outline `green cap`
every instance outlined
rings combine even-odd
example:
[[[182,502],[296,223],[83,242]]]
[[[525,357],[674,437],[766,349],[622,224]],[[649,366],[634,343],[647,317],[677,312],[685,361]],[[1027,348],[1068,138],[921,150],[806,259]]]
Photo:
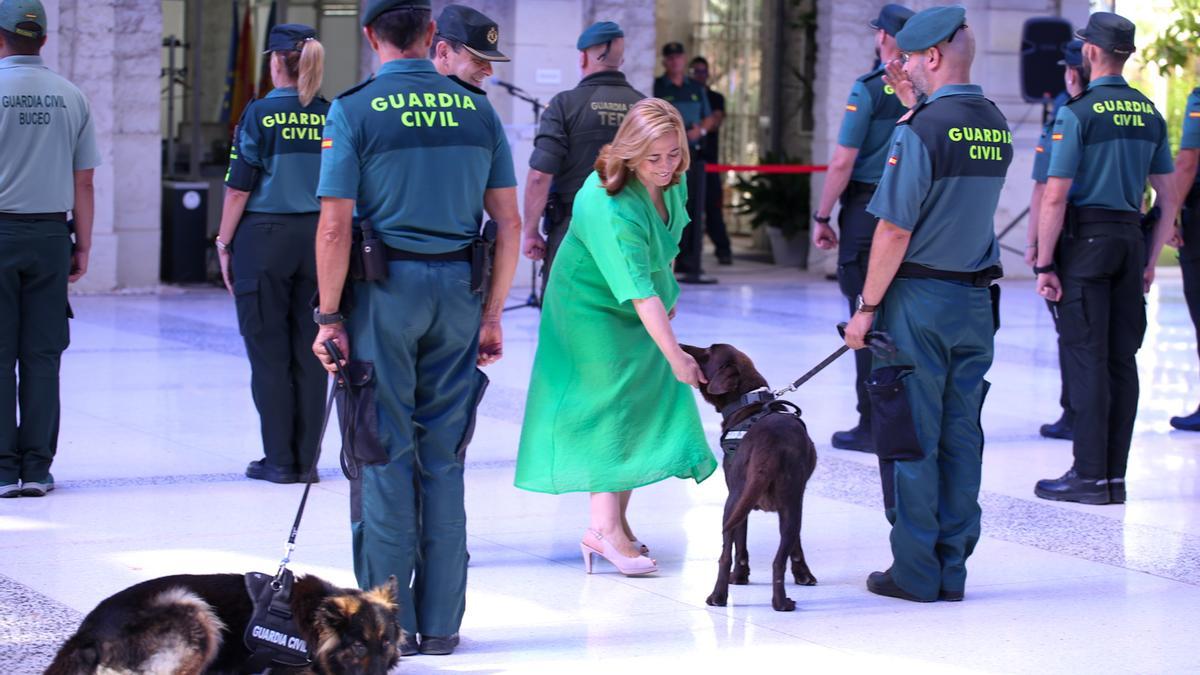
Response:
[[[451,4],[446,6],[436,20],[437,34],[441,37],[461,43],[473,56],[489,61],[498,62],[507,62],[511,59],[498,50],[499,30],[497,23],[477,10],[463,5]]]
[[[897,45],[902,52],[915,52],[931,48],[944,41],[951,39],[956,32],[965,25],[965,10],[961,5],[933,7],[919,12],[910,18],[896,35]]]
[[[383,13],[396,9],[407,8],[432,10],[431,0],[370,0],[364,13],[361,22],[364,27],[368,26]]]
[[[882,29],[894,38],[909,19],[914,15],[913,10],[897,4],[887,4],[881,8],[880,12],[877,18],[867,24],[874,29]]]
[[[47,29],[46,13],[42,4],[39,0],[0,0],[0,28],[24,37],[33,38],[40,38],[46,35]]]
[[[608,43],[615,39],[624,37],[624,33],[616,22],[609,21],[601,21],[593,24],[582,32],[577,41],[577,49],[582,51],[594,46]]]
[[[1122,55],[1132,54],[1135,50],[1135,25],[1124,17],[1110,12],[1098,12],[1091,15],[1085,28],[1076,32],[1076,37],[1109,52]]]

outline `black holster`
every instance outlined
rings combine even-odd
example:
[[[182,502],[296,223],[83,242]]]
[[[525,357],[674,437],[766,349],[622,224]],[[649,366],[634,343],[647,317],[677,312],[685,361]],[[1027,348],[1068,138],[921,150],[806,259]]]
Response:
[[[543,225],[544,233],[547,237],[559,227],[566,219],[565,217],[567,209],[559,193],[551,192],[547,198],[543,213]]]
[[[351,248],[350,263],[350,278],[359,281],[380,281],[388,278],[388,261],[387,250],[381,241],[368,220],[363,220],[354,230],[353,243]]]
[[[495,221],[489,219],[484,224],[478,236],[471,243],[471,289],[473,293],[485,295],[490,287],[496,239],[498,226]]]

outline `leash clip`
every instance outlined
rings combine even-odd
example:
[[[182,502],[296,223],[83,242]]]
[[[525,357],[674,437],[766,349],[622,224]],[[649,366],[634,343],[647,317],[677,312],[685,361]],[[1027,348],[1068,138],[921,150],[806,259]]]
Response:
[[[271,582],[271,586],[273,590],[278,591],[282,588],[282,581],[287,570],[287,567],[290,562],[290,557],[295,548],[295,544],[291,540],[285,544],[284,554],[276,573]]]

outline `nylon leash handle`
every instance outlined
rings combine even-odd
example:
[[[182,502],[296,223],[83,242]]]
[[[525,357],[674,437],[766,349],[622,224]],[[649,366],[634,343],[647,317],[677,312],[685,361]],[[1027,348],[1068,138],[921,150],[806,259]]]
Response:
[[[817,365],[787,387],[774,392],[775,397],[780,397],[788,393],[795,391],[813,377],[850,350],[849,346],[843,345]],[[895,354],[897,350],[889,335],[881,331],[869,331],[865,337],[866,345],[876,357],[886,358]],[[840,322],[837,327],[840,336],[844,339],[847,322]]]

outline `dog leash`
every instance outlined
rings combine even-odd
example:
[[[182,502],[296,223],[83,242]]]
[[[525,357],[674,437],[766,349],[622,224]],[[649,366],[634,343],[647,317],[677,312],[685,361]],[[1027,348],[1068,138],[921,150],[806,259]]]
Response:
[[[290,562],[290,557],[295,549],[295,543],[313,480],[317,473],[317,467],[321,452],[321,446],[319,441],[316,454],[310,468],[306,475],[304,491],[277,571],[271,583],[271,587],[277,592],[282,588],[284,576],[287,572],[287,567]],[[339,383],[339,379],[348,386],[348,381],[340,363],[344,358],[333,339],[325,341],[324,345],[338,369],[338,374],[333,380],[327,401],[324,417],[318,438],[323,439],[332,414],[335,401],[335,396]]]
[[[778,398],[797,389],[840,357],[851,348],[847,345],[843,345],[817,365],[788,386],[773,392],[774,397]],[[866,346],[877,357],[884,358],[894,355],[897,349],[891,338],[887,333],[880,331],[869,331],[865,337]],[[846,321],[837,325],[838,330],[843,339],[845,338]]]

